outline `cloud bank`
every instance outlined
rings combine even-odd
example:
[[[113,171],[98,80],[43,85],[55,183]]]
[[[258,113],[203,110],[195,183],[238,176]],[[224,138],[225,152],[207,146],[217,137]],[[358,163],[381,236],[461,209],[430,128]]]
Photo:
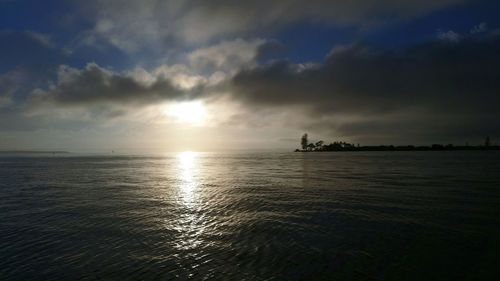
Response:
[[[65,105],[74,105],[106,103],[128,103],[132,102],[145,103],[149,103],[164,99],[180,99],[189,94],[184,92],[173,86],[168,78],[160,76],[149,81],[138,75],[118,73],[101,67],[94,63],[90,63],[84,69],[77,69],[66,66],[61,66],[58,73],[58,83],[46,91],[39,89],[35,91],[33,98],[39,101],[53,102]]]
[[[231,91],[236,99],[242,100],[247,106],[262,107],[272,107],[279,111],[291,106],[305,107],[309,116],[316,121],[310,123],[310,128],[321,130],[329,129],[344,135],[355,136],[381,134],[396,136],[403,132],[408,133],[411,129],[415,135],[434,134],[500,134],[498,126],[495,121],[500,119],[500,111],[498,111],[500,82],[498,75],[500,71],[500,55],[497,51],[500,47],[499,36],[480,39],[468,39],[456,44],[449,44],[445,42],[430,42],[413,46],[403,50],[383,50],[358,44],[335,48],[321,64],[305,65],[296,64],[286,61],[278,61],[239,72],[230,82]],[[326,116],[332,116],[324,121],[317,121]],[[337,121],[332,117],[340,117]]]
[[[57,83],[49,89],[36,91],[33,101],[55,103],[65,106],[85,106],[103,104],[141,104],[145,105],[163,102],[206,98],[229,97],[233,102],[238,103],[251,115],[259,111],[264,113],[261,118],[285,118],[281,124],[356,138],[380,135],[394,138],[402,134],[416,137],[462,135],[500,135],[500,131],[495,121],[500,119],[498,107],[500,103],[498,74],[500,70],[500,36],[477,37],[464,37],[461,42],[431,41],[401,49],[382,49],[360,44],[334,47],[323,62],[312,64],[298,64],[283,60],[260,64],[256,63],[262,41],[224,43],[195,51],[190,56],[190,65],[162,66],[150,72],[142,69],[120,73],[90,63],[84,69],[76,69],[65,66],[60,68]],[[242,113],[234,117],[244,123],[260,123]],[[215,72],[202,74],[193,70],[197,66],[202,69],[208,66]],[[290,117],[295,111],[299,117],[291,123]]]

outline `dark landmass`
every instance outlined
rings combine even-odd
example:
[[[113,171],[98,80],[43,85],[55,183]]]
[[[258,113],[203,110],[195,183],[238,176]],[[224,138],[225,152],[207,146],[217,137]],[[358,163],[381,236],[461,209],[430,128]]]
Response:
[[[483,146],[463,146],[445,145],[435,144],[431,146],[415,146],[411,145],[403,146],[385,145],[375,146],[365,146],[343,147],[338,147],[327,145],[321,148],[316,148],[313,150],[302,150],[296,149],[295,152],[302,152],[341,151],[454,151],[477,150],[500,150],[500,146],[491,146],[487,147]]]
[[[420,146],[410,145],[398,146],[390,145],[368,146],[362,146],[340,141],[336,141],[326,145],[322,140],[315,143],[309,143],[307,134],[304,134],[301,139],[301,143],[302,149],[296,149],[295,152],[313,152],[336,151],[458,151],[477,150],[475,151],[484,150],[500,150],[500,145],[491,145],[489,137],[486,137],[485,144],[473,146],[469,145],[459,145],[459,146],[451,144],[433,144],[429,146]]]
[[[0,151],[0,154],[67,154],[71,152],[65,151],[39,151],[21,150],[11,150],[9,151]]]

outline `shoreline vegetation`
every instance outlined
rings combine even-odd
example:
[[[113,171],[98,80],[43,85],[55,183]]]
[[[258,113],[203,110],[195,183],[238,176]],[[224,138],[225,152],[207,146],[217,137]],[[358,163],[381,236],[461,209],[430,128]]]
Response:
[[[463,145],[445,144],[447,145],[439,144],[433,144],[428,146],[404,145],[389,145],[367,146],[362,146],[340,141],[336,141],[329,144],[326,144],[321,140],[315,143],[309,143],[307,132],[301,138],[301,149],[296,149],[295,152],[317,152],[340,151],[459,151],[476,150],[474,151],[483,150],[500,150],[500,145],[491,145],[490,138],[486,137],[484,145]]]

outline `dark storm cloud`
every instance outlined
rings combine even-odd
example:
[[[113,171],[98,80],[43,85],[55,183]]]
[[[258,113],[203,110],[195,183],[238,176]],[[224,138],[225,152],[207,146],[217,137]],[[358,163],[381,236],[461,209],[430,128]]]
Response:
[[[248,106],[284,108],[291,106],[299,106],[308,108],[310,117],[341,115],[357,117],[350,122],[343,122],[342,127],[334,121],[322,122],[316,126],[322,129],[326,126],[354,135],[360,133],[369,134],[382,130],[394,133],[403,128],[413,129],[417,132],[426,132],[438,122],[442,134],[448,134],[445,129],[460,130],[460,126],[451,123],[456,122],[461,123],[463,131],[474,131],[479,126],[486,131],[499,132],[496,120],[500,120],[500,76],[500,36],[483,39],[466,38],[460,42],[431,42],[401,50],[378,50],[361,45],[335,48],[322,64],[304,66],[281,61],[242,71],[232,79],[231,86],[234,97],[243,100]],[[423,124],[429,124],[426,129]]]
[[[83,105],[112,104],[120,104],[133,103],[146,104],[164,100],[174,100],[191,99],[199,95],[199,89],[195,88],[188,91],[183,91],[172,85],[171,81],[166,77],[159,76],[153,81],[145,81],[133,74],[126,74],[118,73],[102,68],[96,64],[92,63],[80,70],[62,66],[59,71],[58,84],[47,91],[41,90],[37,90],[32,97],[35,104],[42,102],[51,102],[63,105]]]
[[[384,137],[391,136],[392,140],[400,141],[400,139],[395,139],[395,136],[406,138],[410,137],[413,139],[420,137],[427,140],[429,136],[437,137],[432,140],[438,141],[440,137],[455,138],[465,141],[464,137],[469,137],[483,139],[485,135],[496,136],[500,136],[500,127],[498,124],[498,115],[489,114],[474,116],[460,116],[455,115],[451,118],[445,114],[441,114],[434,112],[427,115],[412,116],[410,115],[403,118],[396,118],[373,120],[369,119],[360,121],[345,122],[335,129],[346,136]]]

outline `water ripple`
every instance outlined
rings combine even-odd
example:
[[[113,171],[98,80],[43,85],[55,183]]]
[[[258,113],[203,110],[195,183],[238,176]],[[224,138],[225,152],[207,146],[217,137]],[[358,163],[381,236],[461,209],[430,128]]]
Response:
[[[0,280],[163,280],[180,279],[209,280],[420,280],[428,279],[455,280],[467,275],[480,278],[496,276],[500,243],[500,191],[499,154],[469,153],[466,157],[456,153],[423,152],[407,153],[349,153],[217,154],[189,153],[156,157],[5,157],[0,162]]]

